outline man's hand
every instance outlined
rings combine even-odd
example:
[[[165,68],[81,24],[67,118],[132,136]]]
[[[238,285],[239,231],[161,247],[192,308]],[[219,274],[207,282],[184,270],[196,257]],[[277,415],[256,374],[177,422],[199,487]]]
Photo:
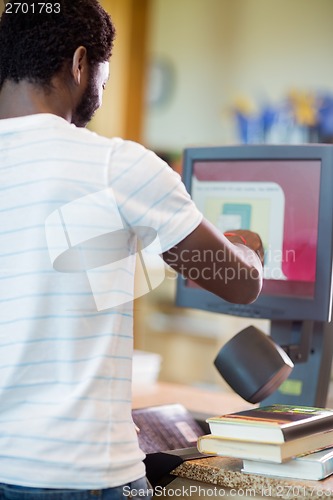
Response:
[[[225,232],[224,234],[228,239],[231,243],[238,244],[244,244],[255,252],[258,256],[263,266],[264,263],[264,251],[262,243],[260,236],[256,233],[249,230],[244,230],[241,229],[237,230],[233,230]]]

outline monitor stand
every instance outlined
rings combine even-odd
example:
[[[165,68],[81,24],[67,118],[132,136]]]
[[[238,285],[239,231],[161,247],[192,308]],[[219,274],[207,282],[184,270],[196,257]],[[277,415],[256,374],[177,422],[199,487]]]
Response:
[[[333,323],[309,321],[272,321],[270,334],[273,340],[285,350],[295,364],[294,368],[287,380],[270,396],[261,402],[261,406],[274,403],[321,407],[326,407],[328,391],[331,374],[331,369],[333,350]]]

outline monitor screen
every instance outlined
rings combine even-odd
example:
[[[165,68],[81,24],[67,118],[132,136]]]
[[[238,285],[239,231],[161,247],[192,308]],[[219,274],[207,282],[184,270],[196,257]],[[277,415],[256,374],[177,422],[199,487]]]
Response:
[[[257,146],[243,146],[203,148],[190,148],[185,151],[183,171],[184,182],[194,201],[205,217],[223,233],[238,229],[249,229],[260,234],[265,252],[263,289],[260,296],[253,304],[245,305],[231,304],[198,287],[190,279],[178,278],[177,303],[182,306],[201,308],[218,312],[260,318],[302,320],[308,319],[325,321],[330,320],[331,306],[332,244],[333,218],[332,184],[333,174],[333,145],[301,145],[293,146],[273,145]]]

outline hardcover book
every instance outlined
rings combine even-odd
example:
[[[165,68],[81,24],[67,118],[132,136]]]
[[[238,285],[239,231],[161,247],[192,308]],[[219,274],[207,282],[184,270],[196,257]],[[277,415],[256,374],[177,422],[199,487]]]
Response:
[[[272,405],[215,417],[207,419],[212,434],[224,438],[248,441],[254,441],[262,443],[282,443],[329,431],[333,429],[333,409],[288,405]]]
[[[311,453],[309,454],[300,456],[280,464],[250,460],[243,460],[243,467],[242,471],[246,473],[265,475],[289,478],[316,480],[321,480],[333,473],[333,448],[329,448]]]
[[[299,455],[313,452],[322,449],[332,447],[333,441],[333,430],[314,434],[281,443],[263,442],[255,441],[256,437],[255,431],[252,434],[253,441],[237,439],[232,439],[224,438],[210,434],[199,437],[197,443],[198,450],[204,454],[232,457],[243,459],[281,463]]]

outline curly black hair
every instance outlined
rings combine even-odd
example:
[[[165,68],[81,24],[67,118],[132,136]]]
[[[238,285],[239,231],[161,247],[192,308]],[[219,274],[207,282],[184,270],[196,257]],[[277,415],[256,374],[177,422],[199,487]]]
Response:
[[[0,90],[5,80],[11,80],[17,83],[23,79],[43,86],[49,85],[53,76],[62,68],[65,62],[71,60],[76,49],[80,46],[86,47],[88,60],[91,65],[107,61],[111,55],[115,33],[115,29],[110,17],[96,0],[65,0],[47,1],[55,8],[50,8],[41,12],[41,3],[34,0],[24,0],[25,9],[14,9],[7,5],[12,2],[5,1],[6,8],[0,19]]]

